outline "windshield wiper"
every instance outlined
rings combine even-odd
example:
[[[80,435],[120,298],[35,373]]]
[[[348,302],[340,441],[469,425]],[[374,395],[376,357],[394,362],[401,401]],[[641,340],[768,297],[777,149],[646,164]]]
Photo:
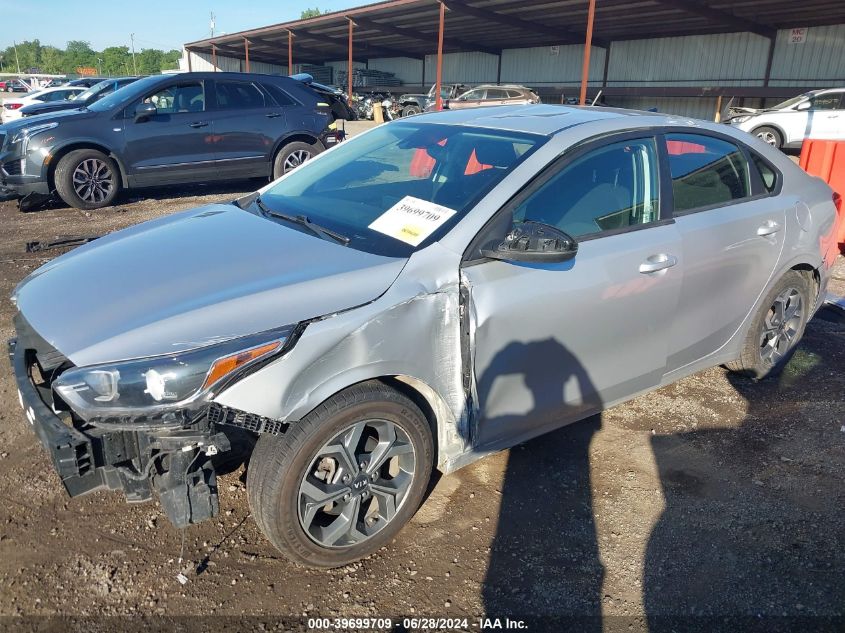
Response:
[[[256,197],[255,202],[264,215],[280,219],[295,224],[306,227],[314,234],[324,239],[329,238],[344,245],[348,245],[350,238],[342,234],[322,226],[313,222],[306,215],[290,215],[272,210],[262,201],[260,197]]]

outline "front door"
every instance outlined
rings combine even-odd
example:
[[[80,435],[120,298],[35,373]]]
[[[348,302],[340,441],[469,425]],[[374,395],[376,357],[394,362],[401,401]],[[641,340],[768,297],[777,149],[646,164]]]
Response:
[[[215,149],[213,124],[206,106],[205,90],[202,80],[182,80],[153,90],[138,102],[154,103],[157,114],[136,122],[134,115],[135,104],[128,107],[124,121],[125,154],[127,167],[132,184],[136,186],[198,181],[215,177]]]
[[[684,267],[682,292],[677,311],[672,320],[668,370],[680,369],[717,351],[734,335],[767,285],[777,265],[784,243],[786,211],[793,210],[797,199],[784,196],[768,196],[761,183],[738,146],[724,139],[697,134],[667,134],[666,139],[674,202],[674,217],[683,241]]]
[[[479,259],[471,253],[461,273],[469,295],[472,335],[472,354],[479,415],[474,442],[478,448],[501,448],[580,419],[660,383],[666,367],[667,331],[679,297],[681,274],[680,239],[672,222],[662,221],[656,139],[649,137],[602,141],[561,160],[504,209],[505,221],[492,223],[504,227],[527,220],[551,224],[579,240],[579,251],[571,261],[554,264],[521,263]],[[480,236],[480,242],[502,237],[492,234]]]
[[[831,92],[818,95],[812,99],[812,105],[809,114],[811,123],[809,138],[845,141],[845,101],[845,93],[839,92]]]

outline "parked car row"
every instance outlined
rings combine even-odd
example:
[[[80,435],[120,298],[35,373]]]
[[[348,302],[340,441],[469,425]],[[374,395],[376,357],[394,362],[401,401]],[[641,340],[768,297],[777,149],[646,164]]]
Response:
[[[64,103],[69,101],[86,90],[83,86],[57,86],[27,93],[21,97],[4,99],[0,111],[0,122],[5,123],[21,118],[23,109],[27,106],[38,105],[47,105],[55,103]]]
[[[108,80],[83,91],[81,87],[48,89],[80,91],[73,101],[54,104],[61,110],[24,117],[0,125],[0,183],[29,205],[57,194],[66,204],[83,209],[95,209],[111,205],[121,190],[146,186],[256,177],[277,178],[337,142],[340,133],[332,128],[340,103],[309,83],[286,77],[237,73],[189,73]]]

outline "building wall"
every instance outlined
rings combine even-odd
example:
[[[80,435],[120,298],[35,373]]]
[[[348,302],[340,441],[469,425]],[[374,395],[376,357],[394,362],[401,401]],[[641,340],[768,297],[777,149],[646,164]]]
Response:
[[[215,67],[212,63],[212,54],[190,52],[191,68],[194,72],[205,71],[214,71]],[[245,72],[245,60],[223,56],[218,53],[217,58],[217,70],[229,72]],[[250,65],[251,72],[266,74],[277,74],[288,75],[287,65],[270,64],[251,60]],[[180,70],[188,72],[188,53],[183,48],[183,55],[180,61]]]
[[[423,63],[422,59],[417,59],[402,57],[394,58],[369,59],[369,68],[381,71],[393,73],[399,80],[406,84],[419,84],[422,79],[422,71]]]
[[[482,52],[468,52],[443,54],[442,75],[442,82],[447,83],[496,83],[498,68],[498,56]],[[435,84],[436,78],[436,67],[437,59],[436,55],[427,55],[425,65],[425,85]]]
[[[819,81],[828,84],[845,84],[845,24],[831,26],[809,27],[806,42],[802,44],[789,44],[790,31],[782,30],[778,32],[772,69],[770,85],[777,86],[806,85],[807,82]]]
[[[502,52],[501,83],[528,84],[532,87],[547,86],[580,86],[584,47],[580,45],[562,45],[557,47],[548,46],[518,49],[507,49]],[[592,47],[590,56],[589,85],[600,85],[602,81],[605,56],[605,49],[598,47]]]

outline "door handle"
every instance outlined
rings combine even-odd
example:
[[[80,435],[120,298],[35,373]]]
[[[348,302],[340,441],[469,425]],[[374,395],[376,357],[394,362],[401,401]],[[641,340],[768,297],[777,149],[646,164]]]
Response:
[[[281,113],[269,113],[265,115],[268,118],[277,118],[281,116]]]
[[[767,236],[775,233],[781,230],[780,224],[774,221],[770,220],[761,226],[757,230],[757,236]]]
[[[645,274],[650,274],[673,267],[678,263],[678,259],[673,255],[663,253],[649,256],[639,267],[639,272]]]
[[[200,128],[208,126],[208,122],[202,121],[197,121],[193,122],[188,124],[188,125],[193,128]]]

